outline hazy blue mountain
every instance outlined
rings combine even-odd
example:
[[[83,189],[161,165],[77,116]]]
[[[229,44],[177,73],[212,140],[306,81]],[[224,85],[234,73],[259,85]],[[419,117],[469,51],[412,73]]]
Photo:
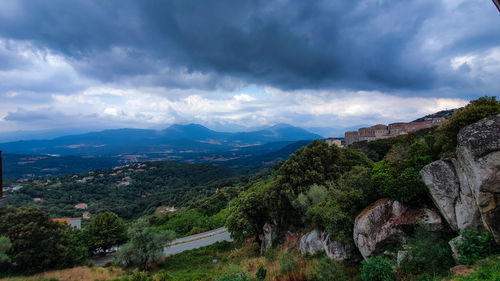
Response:
[[[164,130],[132,129],[114,129],[75,135],[70,135],[47,140],[31,140],[0,143],[0,149],[6,153],[29,154],[44,154],[108,156],[124,154],[158,153],[188,151],[192,153],[202,153],[218,151],[225,151],[240,147],[263,144],[274,142],[309,140],[321,138],[321,136],[287,124],[281,124],[253,132],[241,132],[237,133],[217,132],[197,124],[190,124],[186,125],[173,125]]]

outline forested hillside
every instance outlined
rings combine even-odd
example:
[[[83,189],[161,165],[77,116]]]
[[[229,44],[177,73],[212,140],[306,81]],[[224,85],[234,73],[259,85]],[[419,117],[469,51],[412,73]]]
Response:
[[[232,177],[233,173],[225,167],[207,164],[187,164],[171,162],[146,162],[99,170],[94,172],[21,182],[16,184],[22,187],[9,195],[11,205],[19,206],[35,205],[54,216],[59,217],[73,217],[82,215],[83,210],[74,209],[76,204],[84,203],[88,205],[88,211],[92,214],[111,211],[124,218],[133,218],[152,212],[157,206],[164,205],[179,207],[186,206],[212,193],[217,189],[233,183],[222,180]]]

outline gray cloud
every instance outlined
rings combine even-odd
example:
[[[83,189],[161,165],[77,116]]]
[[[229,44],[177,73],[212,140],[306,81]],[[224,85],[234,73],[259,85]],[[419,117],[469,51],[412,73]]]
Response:
[[[307,127],[351,126],[364,123],[409,120],[436,110],[463,105],[465,100],[484,95],[498,95],[500,88],[497,77],[500,70],[500,34],[498,13],[492,3],[482,0],[426,0],[402,1],[392,0],[312,1],[290,0],[224,0],[212,1],[190,0],[177,1],[89,0],[22,0],[0,2],[0,131],[29,128],[63,128],[86,126],[91,123],[98,127],[158,127],[177,122],[197,122],[222,130],[284,122]]]
[[[485,0],[466,1],[451,10],[443,2],[434,0],[412,1],[288,1],[284,0],[266,1],[255,0],[187,1],[69,1],[58,0],[48,1],[20,1],[17,8],[9,7],[15,17],[0,16],[0,37],[29,41],[35,46],[48,49],[65,56],[80,74],[105,82],[120,82],[125,81],[179,88],[202,88],[206,89],[231,88],[250,83],[269,85],[283,89],[320,88],[349,88],[392,91],[409,90],[427,90],[442,87],[453,87],[453,83],[462,81],[461,73],[451,73],[450,69],[440,64],[457,55],[500,45],[500,29],[491,28],[499,22],[493,6]],[[443,41],[443,47],[432,51],[425,50],[424,45],[431,36]],[[464,21],[466,13],[475,17]],[[203,76],[193,82],[193,75]]]

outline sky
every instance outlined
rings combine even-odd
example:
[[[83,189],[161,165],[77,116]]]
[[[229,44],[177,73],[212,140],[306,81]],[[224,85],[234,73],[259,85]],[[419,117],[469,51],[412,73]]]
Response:
[[[409,121],[440,110],[461,107],[471,100],[485,95],[498,97],[500,90],[500,14],[490,0],[347,0],[343,1],[233,0],[206,1],[202,0],[149,0],[139,1],[117,0],[21,0],[0,2],[0,133],[30,131],[74,129],[87,130],[128,127],[161,129],[175,123],[198,123],[220,131],[241,131],[285,122],[326,135],[337,134],[340,129],[369,124]]]

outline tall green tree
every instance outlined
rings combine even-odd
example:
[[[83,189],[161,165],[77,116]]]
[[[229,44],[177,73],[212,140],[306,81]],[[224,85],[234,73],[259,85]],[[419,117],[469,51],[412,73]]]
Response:
[[[348,148],[341,149],[335,146],[329,146],[323,141],[316,140],[307,146],[298,150],[284,163],[280,169],[276,184],[273,190],[276,195],[277,199],[272,205],[272,211],[277,215],[276,219],[282,224],[301,224],[302,213],[294,207],[294,202],[300,194],[307,194],[308,190],[315,184],[325,186],[336,181],[345,173],[349,171],[355,166],[367,167],[371,168],[373,164],[362,152]]]
[[[240,241],[249,236],[254,236],[256,242],[261,243],[260,235],[263,234],[263,226],[269,219],[269,204],[273,201],[270,199],[271,193],[271,189],[274,184],[273,180],[266,182],[258,182],[253,185],[246,191],[242,193],[235,199],[231,203],[229,210],[229,215],[226,222],[226,226],[234,239]]]
[[[131,225],[128,231],[129,241],[121,247],[116,256],[116,260],[119,264],[127,266],[138,266],[140,269],[145,270],[149,268],[154,262],[156,262],[164,255],[163,250],[164,247],[175,238],[175,232],[169,231],[155,232],[146,219],[142,218]]]
[[[69,236],[70,227],[61,223],[52,221],[49,215],[45,213],[36,207],[23,207],[19,208],[7,207],[5,208],[0,208],[0,236],[8,237],[12,244],[11,248],[7,252],[13,263],[16,266],[12,269],[28,273],[39,271],[52,268],[58,268],[70,266],[80,261],[83,257],[79,259],[72,254],[75,250]]]
[[[97,215],[91,222],[85,230],[88,243],[88,248],[91,253],[104,253],[113,246],[117,246],[127,241],[127,234],[125,225],[122,219],[117,217],[118,216],[111,212],[106,212]]]

